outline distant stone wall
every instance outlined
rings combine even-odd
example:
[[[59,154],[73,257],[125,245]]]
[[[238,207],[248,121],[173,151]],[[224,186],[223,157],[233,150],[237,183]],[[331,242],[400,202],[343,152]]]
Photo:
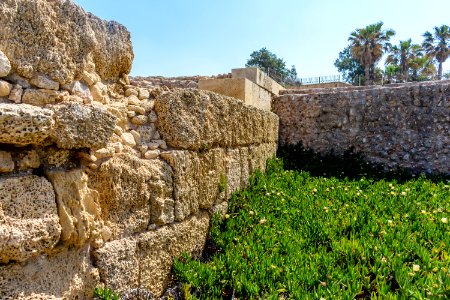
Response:
[[[164,87],[168,89],[181,88],[198,88],[198,83],[200,80],[215,79],[231,78],[231,74],[218,74],[220,75],[206,76],[183,76],[175,77],[153,76],[138,76],[130,77],[130,81],[132,85],[143,88],[147,88]]]
[[[341,155],[347,151],[359,152],[368,162],[383,166],[388,170],[404,170],[416,173],[420,172],[450,174],[450,81],[444,81],[379,87],[371,87],[324,89],[304,91],[299,90],[297,94],[287,92],[274,101],[273,110],[280,118],[280,146],[301,144],[306,148],[321,154],[332,154]]]
[[[85,12],[70,1],[58,0],[18,1],[9,0],[0,3],[0,14],[8,16],[0,29],[0,299],[91,299],[94,288],[103,284],[119,292],[139,287],[160,295],[171,282],[171,265],[184,252],[199,254],[203,250],[211,217],[214,212],[225,212],[231,193],[247,185],[251,173],[258,169],[264,171],[266,160],[274,155],[277,147],[278,118],[274,113],[258,110],[232,98],[198,90],[130,85],[127,74],[132,56],[129,34],[120,24],[104,22]],[[91,49],[79,44],[67,44],[66,34],[81,41],[80,33],[93,37]],[[30,53],[22,53],[18,45],[26,42],[33,46]],[[37,54],[49,51],[54,54],[31,60]],[[58,27],[66,30],[64,36],[59,36]],[[23,28],[12,35],[8,33],[14,28]],[[41,36],[41,29],[52,37]]]

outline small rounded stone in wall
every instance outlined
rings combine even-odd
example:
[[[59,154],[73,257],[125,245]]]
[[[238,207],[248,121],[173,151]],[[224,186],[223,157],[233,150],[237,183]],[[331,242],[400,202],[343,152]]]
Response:
[[[136,125],[142,125],[146,124],[149,120],[149,118],[145,115],[138,115],[131,118],[131,123],[135,124]]]
[[[9,60],[5,54],[1,51],[0,52],[0,77],[4,77],[8,75],[10,73],[11,69],[11,65]]]
[[[95,84],[100,81],[100,79],[99,75],[94,72],[83,71],[82,77],[83,81],[87,83],[90,87],[91,86]]]
[[[130,132],[133,136],[135,140],[136,144],[139,144],[137,145],[141,144],[141,137],[140,133],[134,130],[131,130]]]
[[[149,150],[146,152],[145,153],[144,157],[147,159],[153,159],[158,157],[160,153],[160,151],[158,150]]]
[[[100,81],[96,83],[96,84],[89,87],[93,100],[99,102],[103,104],[108,104],[110,101],[108,94],[107,87]]]
[[[128,97],[132,95],[136,96],[136,98],[139,94],[138,91],[133,88],[128,88],[127,90],[126,88],[125,95],[127,97]]]
[[[141,102],[135,95],[131,95],[125,100],[127,100],[127,104],[129,105],[133,105],[138,106],[142,103]]]
[[[139,93],[138,97],[140,100],[144,100],[149,98],[150,96],[150,94],[148,90],[146,89],[141,89],[143,88],[139,89]]]
[[[2,80],[0,80],[0,97],[7,97],[10,93],[13,87],[9,82]]]
[[[124,145],[131,147],[132,147],[136,146],[136,142],[133,135],[131,133],[127,132],[124,132],[121,137]]]
[[[15,84],[12,89],[9,95],[8,99],[15,102],[17,104],[21,103],[22,102],[23,88],[19,84]]]
[[[133,111],[139,114],[144,115],[145,113],[145,109],[137,105],[128,105],[128,109],[129,111]]]

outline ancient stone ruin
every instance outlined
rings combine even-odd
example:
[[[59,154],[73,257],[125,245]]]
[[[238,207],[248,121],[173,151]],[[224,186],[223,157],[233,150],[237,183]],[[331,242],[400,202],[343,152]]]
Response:
[[[415,83],[373,87],[360,87],[284,90],[274,102],[272,109],[280,118],[280,146],[300,144],[304,147],[322,155],[333,154],[338,156],[350,151],[361,155],[368,163],[382,167],[387,171],[403,171],[412,174],[420,173],[450,175],[450,81],[434,81],[436,82]]]
[[[182,89],[139,85],[137,80],[130,84],[128,77],[133,58],[129,32],[120,24],[104,21],[88,13],[70,1],[60,0],[5,0],[0,3],[1,24],[0,29],[0,299],[90,299],[95,287],[102,283],[120,293],[140,286],[159,296],[170,282],[172,260],[185,252],[198,255],[203,249],[211,215],[226,210],[230,194],[247,184],[250,174],[257,170],[264,170],[266,159],[275,154],[278,135],[278,118],[275,114],[252,107],[232,98],[196,89]]]
[[[200,254],[204,246],[211,216],[216,212],[225,213],[231,193],[248,185],[249,175],[258,170],[264,171],[266,160],[275,155],[279,134],[281,145],[300,144],[317,152],[341,154],[350,149],[362,153],[368,161],[382,164],[389,168],[406,168],[416,172],[432,172],[449,174],[450,88],[449,82],[410,85],[384,88],[360,88],[284,91],[258,70],[237,70],[215,78],[191,77],[170,79],[159,77],[129,77],[133,56],[129,32],[120,24],[104,21],[88,13],[69,0],[1,0],[0,8],[0,299],[90,299],[95,286],[105,285],[120,293],[133,288],[144,288],[159,296],[171,283],[171,265],[183,253]],[[232,97],[198,89],[198,87],[228,94]]]

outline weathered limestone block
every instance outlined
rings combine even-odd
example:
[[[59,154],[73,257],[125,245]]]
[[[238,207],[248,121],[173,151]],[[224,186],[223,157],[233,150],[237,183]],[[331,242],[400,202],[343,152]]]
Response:
[[[39,256],[21,264],[15,264],[0,266],[0,298],[5,299],[35,300],[38,299],[91,299],[94,288],[99,284],[99,277],[98,270],[92,266],[90,258],[89,244],[82,248],[76,248],[66,249],[59,253],[51,256],[43,255]]]
[[[66,92],[62,92],[53,90],[45,89],[26,89],[22,97],[22,102],[28,104],[39,106],[43,106],[47,104],[53,104],[62,101],[64,97],[69,94]]]
[[[44,0],[29,1],[25,0],[3,0],[0,9],[2,20],[0,30],[0,51],[4,52],[11,63],[13,72],[30,79],[37,73],[48,75],[50,79],[65,85],[81,77],[84,71],[96,71],[103,80],[120,78],[123,73],[128,74],[131,68],[133,56],[129,32],[121,25],[115,22],[106,22],[88,13],[71,1],[58,0],[54,1]],[[0,75],[6,73],[1,71]]]
[[[104,108],[100,106],[94,105],[85,106],[78,103],[63,103],[50,107],[54,112],[54,116],[55,124],[51,134],[58,147],[67,149],[74,148],[101,148],[105,146],[112,135],[115,127],[116,118]]]
[[[54,123],[53,118],[53,112],[49,110],[25,104],[18,104],[20,105],[0,103],[0,143],[10,144],[20,146],[31,144],[39,145],[44,143],[47,138]]]
[[[181,221],[190,215],[196,213],[200,208],[205,209],[210,209],[214,203],[224,198],[227,183],[225,165],[227,160],[224,149],[216,148],[200,153],[180,150],[165,152],[163,157],[170,165],[173,169],[174,183],[175,220]],[[220,187],[221,177],[223,182],[224,187]]]
[[[206,91],[196,90],[175,90],[175,91],[162,94],[155,102],[155,110],[158,116],[158,126],[163,138],[169,146],[197,151],[207,148],[211,148],[216,146],[227,147],[247,146],[251,144],[265,142],[275,142],[277,138],[277,132],[278,117],[270,112],[263,111],[247,105],[236,99]]]
[[[0,179],[0,263],[6,263],[11,260],[18,261],[24,261],[32,257],[51,249],[59,241],[61,230],[58,217],[54,191],[50,183],[45,178],[32,175],[26,176],[7,178]]]
[[[82,246],[89,238],[96,239],[91,233],[96,229],[99,234],[101,225],[99,222],[100,210],[97,202],[98,196],[98,192],[87,187],[88,177],[82,170],[75,169],[70,171],[64,170],[49,170],[46,174],[53,186],[56,194],[56,199],[58,207],[58,211],[61,227],[61,240],[70,245]]]
[[[44,75],[40,74],[36,74],[32,79],[31,77],[30,83],[35,86],[42,89],[55,90],[59,90],[59,83],[54,81],[50,79]]]
[[[100,279],[106,286],[112,289],[116,292],[122,293],[130,289],[139,287],[140,264],[139,263],[136,238],[132,237],[128,237],[109,242],[99,249],[94,252],[94,256],[97,267],[99,271]]]
[[[241,175],[242,169],[240,152],[239,149],[228,149],[226,153],[227,157],[226,164],[226,172],[227,182],[226,191],[227,197],[241,188]],[[248,162],[247,165],[248,167]]]
[[[166,202],[159,200],[172,197],[172,172],[169,166],[161,160],[146,160],[140,159],[128,154],[120,154],[103,163],[97,170],[90,175],[89,187],[99,192],[99,202],[101,210],[101,216],[106,225],[111,229],[113,238],[128,236],[136,232],[145,231],[150,223],[164,223],[164,220],[173,221],[173,208],[167,207]],[[161,206],[159,210],[155,208]],[[156,214],[159,211],[161,215]]]
[[[170,284],[172,279],[171,270],[174,259],[180,257],[182,253],[187,253],[193,255],[200,255],[204,247],[209,226],[209,215],[205,212],[201,212],[180,223],[165,226],[155,231],[141,234],[138,239],[138,248],[137,250],[139,259],[140,279],[140,287],[151,290],[156,296],[160,296],[163,292]]]

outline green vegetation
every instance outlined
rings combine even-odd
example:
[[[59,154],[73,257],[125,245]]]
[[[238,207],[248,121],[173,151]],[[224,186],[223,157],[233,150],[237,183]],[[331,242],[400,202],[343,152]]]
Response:
[[[221,174],[220,176],[218,186],[220,194],[221,193],[225,191],[227,187],[227,178],[225,174]]]
[[[111,290],[110,288],[108,288],[98,287],[94,289],[94,298],[101,300],[119,300],[119,295]]]
[[[292,65],[291,69],[286,68],[286,64],[282,58],[278,58],[276,55],[265,48],[261,48],[260,50],[252,52],[246,64],[246,67],[255,67],[259,68],[268,74],[273,79],[281,84],[295,84],[297,77],[297,73],[296,69],[294,65]]]
[[[344,50],[339,53],[339,57],[336,60],[334,64],[338,71],[338,72],[342,74],[345,82],[351,83],[355,85],[359,85],[362,77],[363,80],[364,76],[364,68],[359,61],[353,57],[351,50],[351,46],[349,44]],[[364,80],[361,82],[364,83]]]
[[[378,171],[369,174],[367,166],[354,164],[343,168],[332,165],[330,169],[325,169],[317,164],[321,158],[315,157],[309,161],[310,172],[285,169],[280,160],[269,161],[266,176],[259,173],[252,177],[250,188],[232,196],[228,213],[223,219],[217,216],[212,220],[211,237],[215,254],[200,262],[185,256],[175,263],[174,271],[185,287],[197,291],[201,299],[230,299],[233,295],[241,299],[323,299],[379,298],[384,299],[448,299],[450,295],[450,230],[448,222],[450,215],[450,189],[447,179],[435,179],[399,177],[380,179]],[[286,167],[295,167],[297,162],[292,160]],[[343,163],[356,163],[354,159],[347,161],[343,159]],[[353,174],[344,174],[347,169]],[[305,153],[297,153],[296,157]]]

